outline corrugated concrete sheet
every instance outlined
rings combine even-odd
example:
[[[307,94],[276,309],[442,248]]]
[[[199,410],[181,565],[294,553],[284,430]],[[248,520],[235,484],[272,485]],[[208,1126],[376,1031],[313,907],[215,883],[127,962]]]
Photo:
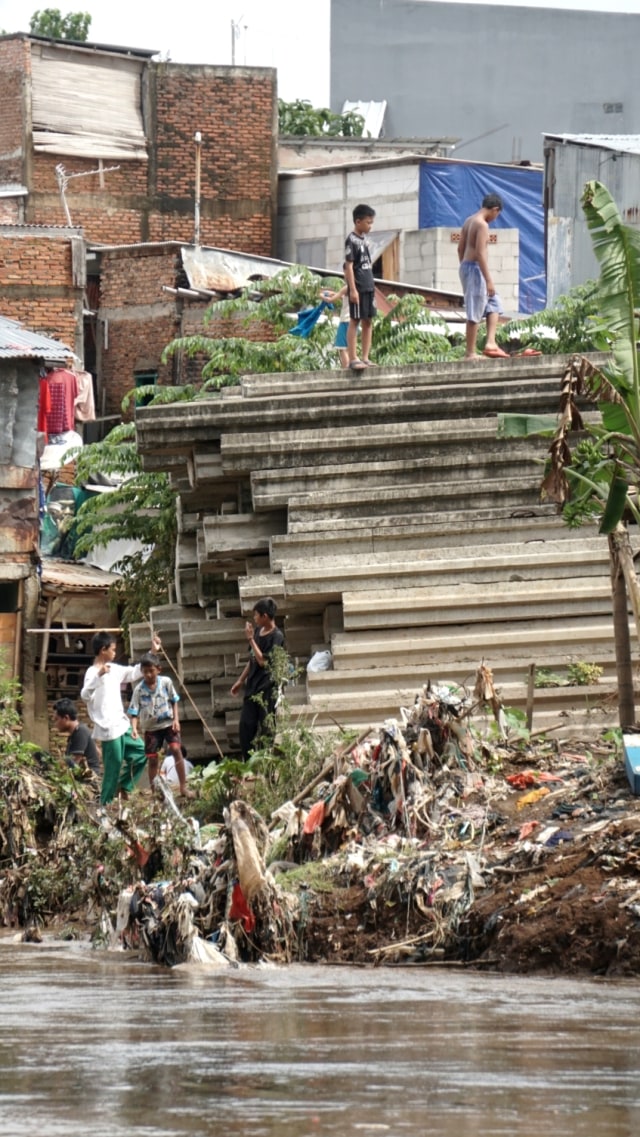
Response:
[[[33,142],[35,151],[55,154],[84,156],[94,159],[147,159],[147,152],[142,110],[141,84],[144,60],[62,47],[58,44],[31,42]]]

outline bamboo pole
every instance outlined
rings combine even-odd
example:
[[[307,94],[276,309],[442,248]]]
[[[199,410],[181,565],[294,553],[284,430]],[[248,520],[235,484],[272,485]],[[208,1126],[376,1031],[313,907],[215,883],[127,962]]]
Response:
[[[176,677],[186,696],[205,730],[209,736],[215,747],[221,760],[225,761],[225,756],[217,740],[200,712],[191,695],[185,682],[181,679],[166,652],[160,642],[159,646],[161,654],[167,662],[173,673]]]

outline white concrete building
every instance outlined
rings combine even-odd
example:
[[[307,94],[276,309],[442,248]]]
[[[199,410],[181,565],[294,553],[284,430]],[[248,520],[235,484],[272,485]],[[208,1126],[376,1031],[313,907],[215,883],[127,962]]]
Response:
[[[278,256],[284,260],[342,272],[345,237],[353,228],[352,211],[357,203],[366,202],[376,209],[375,225],[369,237],[375,259],[374,272],[376,278],[460,293],[457,250],[461,225],[468,213],[480,206],[483,193],[492,191],[492,167],[488,167],[486,189],[479,188],[476,204],[468,208],[462,206],[455,225],[421,226],[425,197],[429,192],[424,176],[425,158],[417,155],[313,169],[281,171],[279,177]],[[522,310],[519,228],[493,228],[491,234],[491,268],[507,314],[515,314]],[[508,176],[517,180],[519,168],[507,167]],[[540,235],[540,254],[544,250]],[[532,170],[520,171],[530,175]]]

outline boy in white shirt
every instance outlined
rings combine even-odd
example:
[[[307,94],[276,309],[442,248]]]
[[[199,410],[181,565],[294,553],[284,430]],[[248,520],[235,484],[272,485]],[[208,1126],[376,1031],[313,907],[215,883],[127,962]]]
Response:
[[[117,795],[127,797],[142,774],[146,765],[146,757],[142,740],[132,736],[130,720],[124,710],[121,692],[122,683],[137,683],[142,677],[141,665],[125,666],[114,663],[116,652],[116,639],[110,633],[102,631],[93,636],[94,663],[85,674],[81,697],[86,704],[93,724],[92,737],[101,742],[103,769],[101,804],[105,805]],[[159,651],[161,647],[160,639],[154,635],[152,642],[153,651]]]

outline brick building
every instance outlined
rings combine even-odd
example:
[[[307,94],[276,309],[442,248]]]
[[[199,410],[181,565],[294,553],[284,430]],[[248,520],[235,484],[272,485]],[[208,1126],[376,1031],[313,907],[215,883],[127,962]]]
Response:
[[[98,306],[95,317],[88,321],[85,351],[88,366],[98,375],[98,403],[101,413],[108,417],[119,415],[122,399],[134,386],[196,382],[200,381],[204,357],[188,357],[182,352],[164,364],[161,358],[164,347],[175,338],[198,334],[213,338],[232,336],[266,337],[273,333],[263,327],[247,328],[242,318],[214,317],[205,324],[204,317],[212,301],[234,294],[256,276],[270,276],[287,266],[273,259],[168,241],[124,246],[92,246],[88,252],[88,295],[97,297]],[[95,359],[90,355],[95,341]]]
[[[184,65],[153,61],[153,52],[91,44],[71,44],[18,33],[0,37],[0,222],[54,225],[70,223],[82,229],[88,242],[111,244],[194,239],[195,133],[201,132],[200,238],[203,243],[271,255],[277,192],[277,111],[275,69]]]
[[[86,277],[86,262],[85,243],[79,230],[63,226],[0,225],[0,315],[24,323],[42,334],[56,338],[71,346],[80,359],[83,355],[83,302]]]

